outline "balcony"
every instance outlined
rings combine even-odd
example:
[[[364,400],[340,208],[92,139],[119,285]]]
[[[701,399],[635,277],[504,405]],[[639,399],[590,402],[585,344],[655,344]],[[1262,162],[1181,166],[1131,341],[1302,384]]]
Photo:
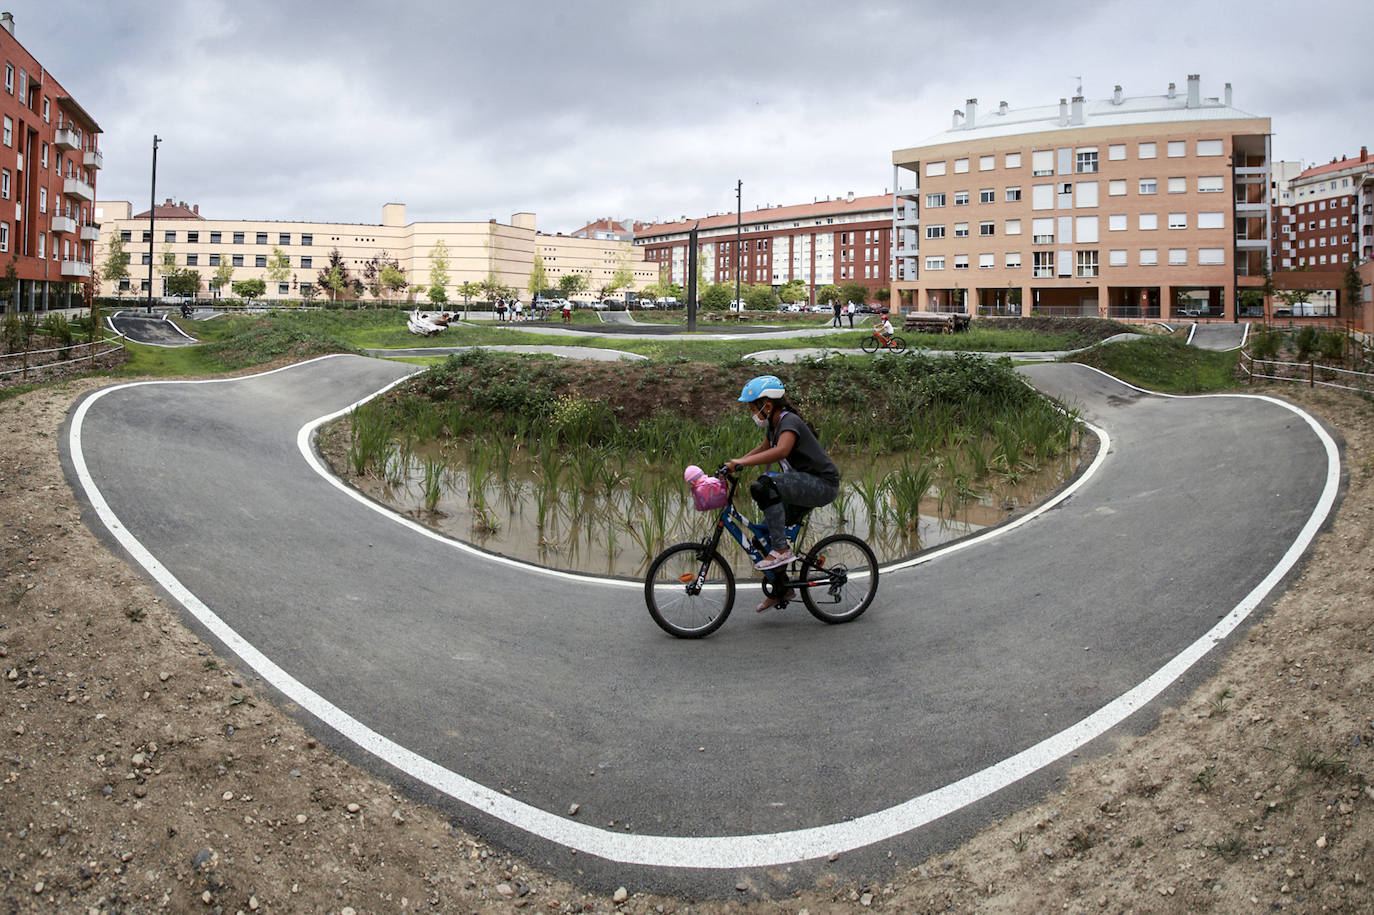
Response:
[[[894,191],[894,195],[900,198],[919,199],[920,193],[919,187],[912,187],[908,188],[898,188]]]
[[[919,246],[913,243],[911,244],[902,244],[897,247],[896,252],[896,256],[900,258],[913,258],[918,256],[919,252]]]
[[[1252,202],[1237,200],[1234,204],[1235,211],[1238,213],[1265,213],[1269,211],[1269,205],[1262,201]]]
[[[102,153],[96,150],[86,150],[83,156],[83,165],[88,168],[99,169],[103,169],[103,157]]]
[[[91,277],[91,264],[86,262],[63,260],[60,264],[61,276],[65,279],[82,279]]]
[[[90,184],[75,178],[65,178],[63,184],[63,195],[90,202],[94,202],[94,189]]]
[[[51,231],[57,234],[72,234],[77,232],[77,225],[76,220],[69,217],[56,215],[52,217],[52,226]]]
[[[920,221],[918,212],[914,210],[910,211],[899,210],[896,217],[895,224],[900,227],[919,227]]]
[[[80,149],[80,144],[79,139],[75,131],[69,128],[60,128],[55,131],[53,144],[60,151]]]
[[[1250,250],[1258,249],[1261,250],[1267,249],[1268,245],[1268,240],[1262,237],[1254,238],[1240,235],[1235,236],[1235,245],[1237,249]]]
[[[98,242],[100,239],[100,229],[99,225],[90,224],[81,226],[80,231],[80,237],[81,241]]]

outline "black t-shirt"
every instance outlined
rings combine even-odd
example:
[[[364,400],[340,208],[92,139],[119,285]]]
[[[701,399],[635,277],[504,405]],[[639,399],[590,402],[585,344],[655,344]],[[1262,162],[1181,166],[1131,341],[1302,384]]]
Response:
[[[835,485],[840,484],[840,473],[807,424],[794,413],[785,410],[768,432],[769,445],[774,447],[783,431],[795,432],[796,440],[788,457],[781,462],[784,471],[793,470],[811,474]]]

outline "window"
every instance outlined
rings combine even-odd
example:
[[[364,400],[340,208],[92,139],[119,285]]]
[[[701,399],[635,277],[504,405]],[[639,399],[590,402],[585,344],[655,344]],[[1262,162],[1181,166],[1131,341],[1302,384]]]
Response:
[[[42,104],[42,117],[45,123],[50,122],[50,118],[49,99],[44,96]]]
[[[236,254],[232,256],[232,266],[237,267],[242,267],[244,264],[244,256],[240,254]]]
[[[39,213],[47,213],[47,187],[43,187],[39,189]]]
[[[1127,192],[1127,183],[1125,179],[1114,179],[1109,181],[1109,196],[1124,196]]]
[[[966,158],[959,158],[954,161],[954,173],[957,174],[967,173],[969,170],[969,160]]]
[[[1022,230],[1022,224],[1020,219],[1008,219],[1005,223],[1004,233],[1008,235],[1020,235]]]
[[[122,230],[120,233],[121,241],[125,243],[131,243],[132,239],[132,234],[130,230]]]
[[[1225,261],[1223,248],[1201,248],[1198,252],[1198,265],[1223,265]]]
[[[1167,145],[1167,156],[1171,158],[1183,157],[1186,156],[1186,141],[1169,141]]]
[[[1187,193],[1187,182],[1185,177],[1169,177],[1167,183],[1167,192],[1171,194],[1183,193]]]
[[[1020,186],[1015,186],[1006,188],[1005,198],[1006,202],[1019,202],[1022,198]]]
[[[0,223],[0,252],[9,252],[9,223]]]
[[[1054,220],[1051,218],[1037,218],[1032,220],[1032,240],[1034,244],[1053,244],[1054,240]]]
[[[1018,168],[1021,167],[1021,155],[1019,152],[1006,154],[1004,161],[1004,167],[1008,169]]]
[[[199,243],[199,235],[198,231],[187,231],[187,243]]]
[[[147,265],[151,264],[151,255],[147,252],[143,252],[141,256],[141,262],[143,265]]]
[[[210,244],[221,244],[221,232],[215,231],[210,232]]]
[[[1144,231],[1157,230],[1158,224],[1158,219],[1157,214],[1148,213],[1139,214],[1138,229]]]
[[[1032,152],[1032,175],[1037,177],[1040,176],[1046,176],[1054,174],[1054,150],[1038,150]]]
[[[987,155],[979,157],[979,171],[987,171],[995,169],[995,163],[996,159],[995,155]]]
[[[245,240],[245,236],[244,232],[234,232],[232,236],[233,244],[243,244]]]
[[[1054,190],[1053,185],[1044,184],[1046,185],[1034,185],[1032,189],[1032,210],[1047,210],[1054,209]]]
[[[1124,249],[1114,249],[1109,252],[1109,266],[1117,267],[1118,266],[1122,267],[1127,266],[1127,251]]]
[[[1125,231],[1127,228],[1127,216],[1124,214],[1113,214],[1108,217],[1109,221],[1108,227],[1109,231]]]
[[[1054,276],[1054,252],[1050,251],[1038,251],[1033,253],[1033,277],[1038,278],[1046,278]]]
[[[1098,182],[1094,181],[1077,182],[1075,189],[1075,206],[1079,208],[1093,208],[1098,206]]]
[[[1210,140],[1201,140],[1197,141],[1197,156],[1220,156],[1224,154],[1223,147],[1223,141],[1219,139],[1214,139]]]
[[[981,238],[982,237],[995,236],[995,223],[991,221],[984,221],[979,224]]]
[[[945,260],[943,256],[930,256],[925,259],[925,269],[932,271],[945,269]]]
[[[48,142],[42,142],[40,148],[40,165],[45,168],[48,166]]]
[[[1142,266],[1153,266],[1158,264],[1158,256],[1157,249],[1141,249],[1139,253],[1139,264]]]
[[[946,175],[946,164],[943,160],[936,162],[930,162],[926,164],[926,177],[934,177]]]
[[[278,295],[289,295],[289,284],[284,282],[278,283]]]
[[[964,254],[956,254],[954,258],[953,266],[955,270],[967,270],[969,266],[969,262],[968,255]]]
[[[991,253],[979,254],[979,261],[978,265],[980,269],[995,268],[995,255]]]
[[[186,266],[198,266],[198,254],[186,254]]]
[[[926,239],[941,239],[945,237],[945,226],[941,224],[939,225],[926,225]]]
[[[313,234],[301,234],[300,243],[303,246],[313,246]]]
[[[1203,193],[1220,192],[1224,191],[1224,180],[1222,176],[1206,176],[1197,178],[1197,189],[1199,193]]]
[[[1202,229],[1220,229],[1224,228],[1224,214],[1221,212],[1199,212],[1197,219],[1197,228]]]
[[[5,71],[5,88],[8,93],[13,94],[14,80],[14,67],[10,64],[7,63]]]
[[[166,230],[164,233],[164,242],[170,244],[176,242],[176,230]]]
[[[1187,214],[1183,213],[1170,213],[1168,216],[1168,228],[1172,230],[1177,229],[1187,229]]]
[[[1152,159],[1157,158],[1156,143],[1152,142],[1141,142],[1138,147],[1138,159]]]
[[[1152,195],[1157,193],[1157,179],[1151,178],[1143,178],[1139,180],[1139,194],[1144,195]]]
[[[1010,269],[1021,268],[1021,256],[1020,252],[1009,252],[1005,254],[1004,261],[1006,267]]]
[[[303,269],[313,269],[313,257],[309,256],[304,256],[300,258],[300,267]]]
[[[995,189],[980,189],[980,204],[991,204],[995,202]]]
[[[1075,219],[1074,236],[1079,243],[1094,243],[1098,241],[1098,216],[1080,216]]]
[[[7,115],[3,118],[3,144],[8,147],[13,145],[13,122],[12,118]]]
[[[147,243],[151,242],[151,232],[147,230],[143,230],[141,240],[143,243]]]
[[[9,199],[11,191],[11,173],[7,168],[0,171],[0,199]]]
[[[926,194],[926,208],[938,208],[946,206],[946,195],[943,192],[939,193]]]
[[[263,245],[267,244],[268,234],[267,232],[258,232],[256,235],[256,244]]]
[[[1084,251],[1076,251],[1076,276],[1089,278],[1099,276],[1099,269],[1098,253],[1096,250]]]
[[[969,192],[966,190],[961,190],[954,193],[954,200],[953,202],[955,206],[964,206],[969,204]]]
[[[1109,145],[1108,152],[1109,161],[1124,161],[1126,158],[1126,148],[1125,144]]]
[[[291,237],[290,233],[279,233],[279,244],[284,246],[291,244]]]
[[[208,265],[212,267],[217,267],[221,265],[221,255],[217,253],[211,253],[208,258]]]
[[[1094,148],[1077,149],[1075,163],[1075,173],[1081,174],[1098,173],[1098,150]]]
[[[969,233],[969,224],[965,222],[954,224],[953,237],[960,238],[968,237]]]

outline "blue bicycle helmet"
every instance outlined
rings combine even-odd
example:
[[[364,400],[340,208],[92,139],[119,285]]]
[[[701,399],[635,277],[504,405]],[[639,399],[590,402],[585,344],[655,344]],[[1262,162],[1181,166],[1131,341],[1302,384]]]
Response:
[[[744,403],[752,403],[761,398],[777,399],[784,396],[785,390],[782,381],[774,375],[764,375],[753,378],[745,384],[738,400]]]

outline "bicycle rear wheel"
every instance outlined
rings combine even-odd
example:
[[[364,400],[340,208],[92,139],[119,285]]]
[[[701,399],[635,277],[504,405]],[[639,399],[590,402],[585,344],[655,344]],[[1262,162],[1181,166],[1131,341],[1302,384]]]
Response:
[[[875,354],[880,346],[878,339],[874,335],[870,335],[861,340],[861,349],[868,354]]]
[[[907,345],[906,341],[902,337],[893,335],[891,347],[895,352],[900,353],[905,352]]]
[[[651,616],[663,630],[678,638],[701,638],[711,634],[723,624],[732,609],[735,591],[734,575],[720,554],[699,543],[688,542],[669,546],[652,561],[645,580],[645,601]]]
[[[857,618],[868,608],[876,592],[880,572],[875,556],[866,542],[850,534],[835,534],[822,539],[807,553],[800,570],[800,580],[807,585],[819,581],[824,583],[800,588],[805,607],[817,618],[831,624],[847,622]]]

